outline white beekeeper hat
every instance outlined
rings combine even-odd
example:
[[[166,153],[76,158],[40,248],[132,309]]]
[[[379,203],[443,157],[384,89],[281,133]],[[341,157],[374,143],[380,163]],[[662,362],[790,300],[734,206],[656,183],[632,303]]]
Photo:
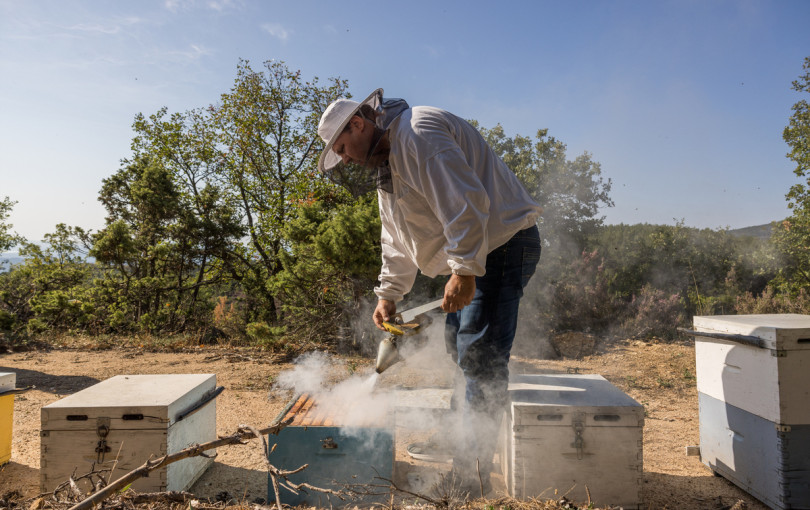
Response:
[[[347,99],[339,99],[331,103],[324,112],[319,122],[318,133],[326,144],[318,162],[318,170],[322,173],[331,169],[341,162],[341,158],[331,150],[335,141],[342,132],[349,121],[359,110],[363,105],[367,104],[377,111],[382,101],[384,89],[380,88],[370,94],[363,102],[359,102]]]

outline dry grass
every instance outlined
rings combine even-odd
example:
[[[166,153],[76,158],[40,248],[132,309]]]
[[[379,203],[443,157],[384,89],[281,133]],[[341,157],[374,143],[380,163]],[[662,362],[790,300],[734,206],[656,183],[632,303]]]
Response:
[[[11,464],[0,470],[0,508],[27,509],[52,508],[62,510],[70,506],[34,497],[38,489],[33,486],[39,467],[39,407],[87,386],[91,378],[99,380],[123,373],[217,373],[218,383],[229,388],[218,400],[218,433],[229,432],[240,423],[268,423],[287,402],[283,399],[268,400],[268,389],[274,377],[291,366],[274,358],[277,354],[247,348],[231,349],[221,346],[185,345],[174,350],[172,342],[140,344],[141,338],[110,339],[108,350],[97,350],[98,340],[69,337],[54,341],[65,348],[0,355],[0,365],[20,369],[19,385],[37,385],[15,401],[14,453]],[[673,509],[724,510],[746,508],[758,510],[767,508],[723,479],[712,476],[696,457],[686,457],[683,446],[698,444],[698,420],[694,349],[691,342],[601,341],[595,353],[582,359],[541,359],[514,357],[515,372],[601,374],[645,407],[643,501],[645,510]],[[210,469],[193,490],[196,495],[179,502],[158,498],[140,501],[130,492],[109,503],[106,508],[148,510],[208,508],[213,509],[238,508],[256,510],[272,507],[257,503],[256,496],[267,496],[267,478],[260,471],[265,458],[232,448],[221,451],[216,464],[223,469]],[[547,499],[520,501],[509,499],[480,499],[464,502],[457,498],[448,498],[446,507],[481,510],[588,509],[588,501],[572,502],[550,493]],[[369,368],[373,360],[341,356],[335,358],[344,374]],[[397,495],[391,508],[431,508],[426,502],[413,496]],[[217,502],[215,494],[230,490],[236,498]],[[121,349],[121,340],[131,347]]]
[[[553,499],[532,498],[527,500],[519,500],[505,497],[494,499],[481,498],[465,500],[460,494],[451,494],[439,504],[426,503],[412,496],[403,499],[394,493],[392,500],[388,505],[376,505],[377,508],[388,508],[394,510],[450,509],[456,510],[608,510],[614,507],[596,507],[586,502],[578,505],[564,497]],[[129,490],[104,502],[96,509],[115,510],[274,510],[276,505],[244,501],[236,501],[225,496],[220,501],[200,498],[188,493],[160,493],[142,494]],[[18,492],[14,491],[0,496],[0,508],[15,510],[67,510],[81,500],[75,497],[55,499],[50,495],[24,499]],[[366,508],[348,503],[346,508]]]

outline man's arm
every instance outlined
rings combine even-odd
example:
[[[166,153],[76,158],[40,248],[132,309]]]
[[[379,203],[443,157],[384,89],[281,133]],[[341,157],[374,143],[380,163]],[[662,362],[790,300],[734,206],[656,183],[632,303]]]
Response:
[[[446,241],[445,251],[448,265],[454,274],[482,276],[485,272],[486,257],[489,251],[487,224],[489,220],[490,202],[488,194],[477,174],[469,165],[461,148],[456,145],[451,148],[436,154],[428,160],[420,173],[421,189],[426,201],[442,225]]]
[[[474,275],[463,275],[453,274],[448,281],[445,287],[444,298],[442,305],[442,310],[448,313],[456,312],[460,310],[471,303],[474,296],[476,287]]]
[[[382,322],[387,320],[396,313],[396,302],[400,301],[411,289],[415,280],[418,269],[407,255],[396,237],[391,234],[392,222],[387,216],[381,215],[382,229],[381,233],[382,267],[379,277],[380,285],[373,290],[378,297],[378,303],[373,315],[373,320],[379,329],[383,329]]]
[[[396,314],[396,304],[392,301],[385,299],[379,299],[373,315],[373,319],[376,326],[381,330],[385,330],[382,324],[383,321],[390,322],[391,318]]]

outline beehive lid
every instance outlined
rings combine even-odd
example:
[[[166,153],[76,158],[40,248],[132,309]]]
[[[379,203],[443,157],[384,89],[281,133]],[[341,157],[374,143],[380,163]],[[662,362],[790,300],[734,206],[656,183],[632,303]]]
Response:
[[[636,407],[640,409],[641,405],[628,395],[620,390],[600,375],[592,374],[516,374],[510,376],[509,387],[510,399],[514,405],[532,405],[558,408],[596,408],[600,409]]]
[[[701,332],[751,336],[762,339],[766,349],[787,350],[810,349],[810,315],[792,314],[753,314],[744,315],[695,316],[693,322],[695,331]]]
[[[442,411],[449,411],[451,407],[451,401],[454,390],[445,388],[422,388],[420,389],[410,389],[398,390],[394,392],[395,400],[395,406],[397,410],[407,412],[413,410]]]
[[[41,413],[43,430],[52,430],[86,428],[95,428],[97,418],[112,418],[114,427],[117,420],[123,420],[129,428],[145,428],[156,423],[165,424],[172,424],[199,404],[216,387],[216,376],[212,374],[162,374],[158,375],[123,375],[115,376],[67,397],[43,407]],[[143,419],[132,419],[140,415]]]
[[[0,393],[15,389],[16,381],[16,373],[10,373],[0,372]]]

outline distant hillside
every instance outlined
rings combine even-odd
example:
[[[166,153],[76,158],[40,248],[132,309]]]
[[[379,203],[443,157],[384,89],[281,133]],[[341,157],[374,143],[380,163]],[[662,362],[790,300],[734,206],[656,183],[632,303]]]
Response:
[[[17,251],[10,251],[8,252],[0,252],[0,272],[8,271],[11,266],[25,262],[25,258],[20,256]],[[92,257],[84,256],[84,261],[88,263],[92,263],[96,260]],[[45,243],[39,243],[44,249],[48,247]],[[81,253],[76,253],[81,257]]]
[[[25,260],[21,257],[20,257],[15,253],[2,253],[0,256],[0,273],[4,272],[9,270],[10,266],[21,263]]]
[[[748,236],[767,240],[771,237],[772,231],[772,223],[761,225],[753,226],[730,230],[728,232],[733,235],[740,236]]]

